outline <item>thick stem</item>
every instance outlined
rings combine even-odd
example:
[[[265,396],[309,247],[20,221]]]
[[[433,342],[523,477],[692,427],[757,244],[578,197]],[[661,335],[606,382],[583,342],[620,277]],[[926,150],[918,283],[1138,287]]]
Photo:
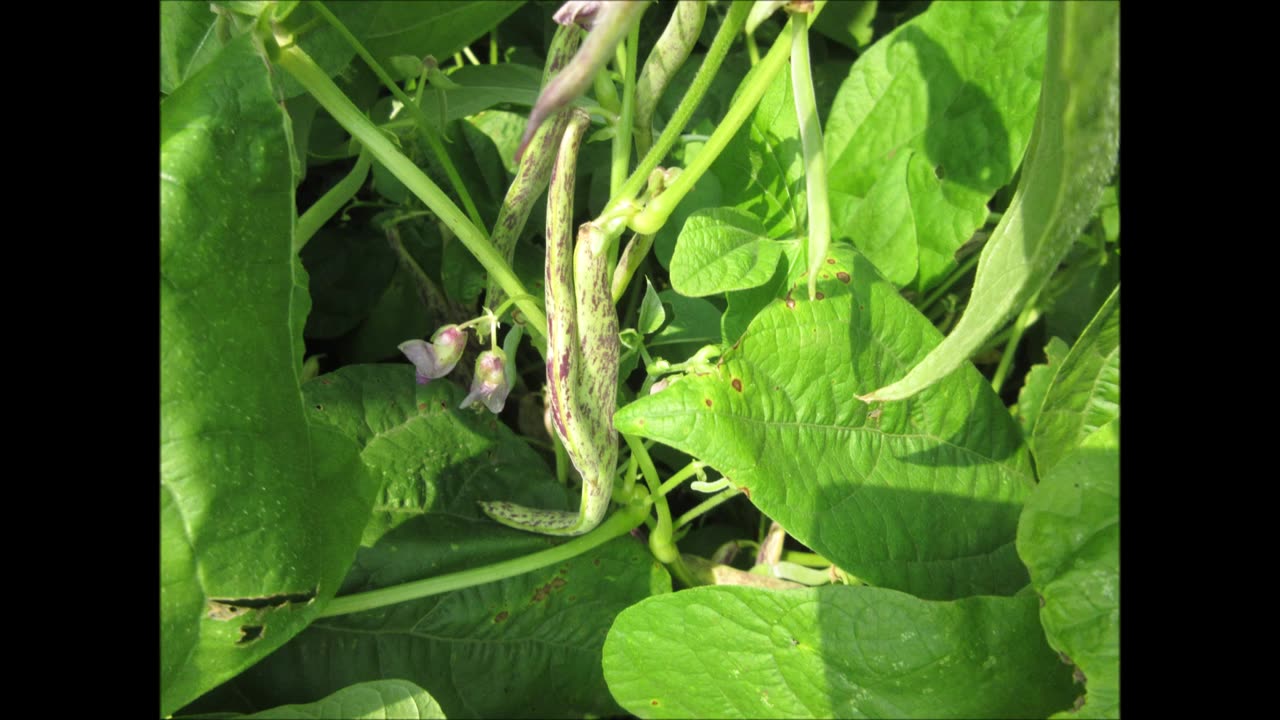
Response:
[[[514,577],[576,557],[627,533],[639,526],[648,515],[647,502],[624,507],[590,533],[555,547],[526,556],[481,567],[377,590],[334,598],[320,613],[320,617],[329,617],[365,611],[452,591]]]
[[[751,2],[736,2],[731,5],[728,13],[691,84],[669,122],[654,145],[640,161],[637,167],[618,193],[613,195],[602,214],[602,218],[620,209],[623,203],[633,200],[645,186],[651,173],[659,164],[676,142],[709,88],[735,38],[744,26]]]
[[[345,39],[380,80],[413,117],[419,130],[430,149],[440,163],[451,185],[462,201],[470,219],[477,227],[484,229],[484,223],[468,191],[441,140],[438,133],[432,126],[416,102],[409,98],[390,77],[372,55],[332,12],[328,10],[320,0],[313,0],[310,4],[317,13],[321,16]]]
[[[657,524],[650,534],[649,543],[651,551],[659,561],[668,564],[676,562],[679,558],[679,552],[672,539],[673,527],[670,511],[666,500],[661,494],[661,484],[658,473],[647,451],[639,438],[623,434],[624,438],[636,459],[645,478],[657,515]]]
[[[342,209],[345,204],[353,197],[363,184],[368,175],[371,163],[368,151],[362,149],[352,170],[320,198],[313,203],[299,218],[295,227],[294,244],[295,252],[300,251],[321,227]]]
[[[631,156],[631,142],[635,110],[637,65],[639,37],[639,23],[634,23],[625,41],[626,63],[623,69],[623,92],[621,100],[621,112],[613,140],[611,158],[610,192],[611,196],[617,193],[626,179]]]
[[[292,46],[276,50],[272,59],[300,82],[334,118],[337,122],[368,149],[371,155],[426,204],[446,226],[450,228],[489,273],[496,278],[508,295],[519,298],[517,303],[529,322],[530,331],[540,336],[545,334],[546,318],[541,308],[536,304],[510,267],[486,237],[424,173],[398,150],[381,132],[343,93],[300,47]]]
[[[735,100],[705,145],[660,196],[650,200],[644,210],[632,216],[629,225],[636,233],[657,234],[674,209],[699,180],[756,108],[771,82],[787,63],[791,41],[791,24],[779,36],[767,55],[746,77]],[[745,10],[749,4],[734,5],[731,14],[741,6]],[[659,149],[659,144],[650,154]],[[643,163],[639,170],[645,170]]]

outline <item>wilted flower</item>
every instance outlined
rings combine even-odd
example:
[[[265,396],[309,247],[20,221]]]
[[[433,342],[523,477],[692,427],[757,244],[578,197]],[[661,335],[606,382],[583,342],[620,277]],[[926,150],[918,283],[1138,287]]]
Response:
[[[506,354],[500,348],[482,352],[476,362],[474,376],[469,393],[459,407],[465,409],[482,402],[493,414],[501,413],[512,384],[511,374],[508,370]]]
[[[443,377],[453,370],[465,350],[467,340],[465,331],[456,325],[446,325],[435,332],[430,343],[417,339],[401,343],[398,348],[415,366],[417,383],[425,385],[432,379]]]

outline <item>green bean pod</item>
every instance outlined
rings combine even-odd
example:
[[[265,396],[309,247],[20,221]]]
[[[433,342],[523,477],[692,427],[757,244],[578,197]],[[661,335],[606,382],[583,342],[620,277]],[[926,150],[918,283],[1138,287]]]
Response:
[[[706,13],[706,2],[702,0],[682,0],[677,3],[669,22],[647,59],[640,74],[636,89],[636,101],[634,118],[635,138],[638,153],[642,158],[652,145],[652,117],[658,102],[674,75],[688,58],[702,30]]]
[[[548,407],[552,425],[584,482],[579,512],[534,509],[506,502],[480,503],[485,513],[498,522],[519,529],[551,535],[579,535],[594,529],[603,518],[609,504],[617,458],[617,436],[611,422],[615,407],[619,351],[618,322],[610,290],[607,254],[607,237],[594,224],[584,224],[579,232],[576,252],[573,246],[572,219],[576,161],[582,138],[589,125],[589,115],[575,108],[571,114],[552,172],[547,209],[547,253],[545,275],[545,303],[548,321],[546,367]]]
[[[565,109],[558,112],[534,134],[528,151],[521,156],[515,176],[506,194],[491,236],[492,243],[510,266],[513,260],[517,242],[534,204],[547,185],[559,140],[563,136],[569,120],[569,110]],[[544,69],[543,88],[568,64],[578,49],[583,32],[576,25],[559,26],[553,37]],[[485,303],[491,308],[497,308],[506,300],[507,295],[495,278],[489,277]]]

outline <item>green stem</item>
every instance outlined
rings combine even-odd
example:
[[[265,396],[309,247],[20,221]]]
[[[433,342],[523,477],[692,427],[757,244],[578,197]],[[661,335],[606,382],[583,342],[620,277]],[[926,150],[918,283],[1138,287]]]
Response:
[[[808,249],[808,287],[810,301],[816,298],[816,284],[830,244],[830,219],[824,146],[810,67],[808,33],[809,13],[795,13],[788,22],[792,29],[791,66],[792,87],[804,155],[808,222],[806,245]]]
[[[833,564],[829,560],[815,553],[798,551],[788,551],[784,550],[781,560],[804,566],[820,568],[826,568]]]
[[[1035,303],[1036,297],[1033,296],[1027,305],[1017,317],[1013,325],[1009,341],[1002,355],[996,371],[992,379],[992,385],[995,392],[999,394],[1010,370],[1021,338],[1026,329],[1039,319],[1039,312]]]
[[[753,32],[744,32],[751,67],[755,67],[760,61],[760,56],[758,47]]]
[[[520,298],[516,301],[528,321],[531,331],[545,338],[546,317],[515,274],[488,239],[422,171],[394,147],[372,122],[360,112],[315,62],[300,47],[277,48],[273,60],[302,84],[333,117],[339,124],[368,149],[371,155],[426,204],[457,236],[491,276],[495,276],[508,296]]]
[[[334,14],[330,12],[320,0],[311,0],[310,4],[349,44],[382,82],[413,116],[422,135],[432,152],[441,164],[451,185],[462,201],[471,221],[476,227],[484,229],[484,223],[469,193],[440,138],[416,102],[408,97],[390,77],[371,54]]]
[[[675,528],[682,528],[701,515],[711,510],[736,496],[741,495],[741,490],[737,488],[731,488],[720,492],[703,501],[693,508],[681,515],[675,522]]]
[[[613,194],[601,215],[605,216],[616,210],[626,201],[633,200],[644,188],[652,171],[657,167],[674,145],[708,90],[738,33],[742,30],[751,6],[750,2],[736,2],[731,5],[728,13],[691,84],[666,127],[619,191]]]
[[[630,218],[630,227],[638,233],[656,234],[675,208],[720,154],[756,108],[769,85],[786,64],[789,57],[792,25],[788,24],[765,57],[745,78],[736,98],[706,144],[660,196],[650,200],[644,209]],[[667,127],[650,156],[660,149],[665,153],[666,149],[662,143],[675,123]],[[748,3],[734,4],[721,30],[727,27],[734,10],[750,8]],[[642,163],[637,172],[647,173],[651,170]],[[624,187],[624,196],[631,183]]]
[[[672,519],[668,505],[661,493],[661,485],[656,468],[641,440],[636,437],[619,432],[626,441],[638,463],[648,485],[657,515],[657,524],[650,536],[649,541],[650,548],[656,558],[665,564],[674,563],[680,554],[672,541],[673,530]]]
[[[321,227],[342,209],[345,204],[353,197],[363,184],[368,175],[371,163],[368,152],[362,149],[352,170],[313,204],[299,217],[295,228],[294,241],[294,252],[300,251]]]
[[[631,154],[632,131],[634,123],[638,50],[640,23],[633,24],[625,42],[626,61],[623,69],[623,92],[621,100],[621,114],[617,123],[613,140],[610,185],[611,196],[616,195],[626,180]]]
[[[365,611],[518,576],[583,554],[638,527],[648,514],[647,504],[641,503],[621,509],[589,533],[552,548],[518,558],[481,567],[376,590],[334,598],[322,611],[318,617],[329,617]]]
[[[664,496],[677,487],[687,479],[696,475],[706,464],[696,461],[692,461],[662,484],[660,488],[660,494]]]
[[[981,252],[975,252],[958,267],[937,287],[924,299],[919,308],[922,313],[926,313],[931,306],[940,298],[957,282],[976,266],[980,258]]]

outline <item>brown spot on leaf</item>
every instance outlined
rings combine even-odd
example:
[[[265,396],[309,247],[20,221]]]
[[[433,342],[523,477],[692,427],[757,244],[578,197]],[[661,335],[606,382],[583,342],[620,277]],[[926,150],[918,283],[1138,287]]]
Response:
[[[835,265],[837,261],[833,258],[829,258],[826,260],[827,264]]]
[[[318,411],[323,411],[323,405],[321,404],[317,404],[313,407]]]
[[[561,575],[567,575],[569,572],[569,568],[567,567],[561,567],[559,571]]]
[[[654,706],[658,706],[660,701],[656,699],[652,699],[654,700],[651,700],[651,705]]]
[[[509,612],[504,610],[496,614],[494,618],[494,623],[500,623],[505,621],[509,616]]]
[[[705,398],[704,401],[706,406],[708,407],[712,407],[713,403],[712,399],[708,398]]]
[[[419,403],[418,408],[420,410],[426,410],[427,408],[427,404],[425,403]]]
[[[815,299],[817,300],[821,300],[825,298],[825,294],[820,291],[819,291],[815,293]]]
[[[731,383],[733,387],[736,391],[741,392],[743,388],[741,380],[737,378],[734,378]]]
[[[741,486],[737,488],[741,492],[749,499],[751,494],[749,488],[745,486]]]
[[[557,577],[546,584],[535,590],[531,602],[536,603],[540,602],[545,599],[553,592],[565,586],[567,583],[563,578]]]
[[[837,271],[836,277],[842,282],[846,284],[850,282],[851,278],[848,272],[842,271]]]
[[[593,561],[593,565],[598,568],[601,564],[601,559],[597,557]]]
[[[326,379],[321,379],[320,382],[323,385],[331,385],[331,381]]]

